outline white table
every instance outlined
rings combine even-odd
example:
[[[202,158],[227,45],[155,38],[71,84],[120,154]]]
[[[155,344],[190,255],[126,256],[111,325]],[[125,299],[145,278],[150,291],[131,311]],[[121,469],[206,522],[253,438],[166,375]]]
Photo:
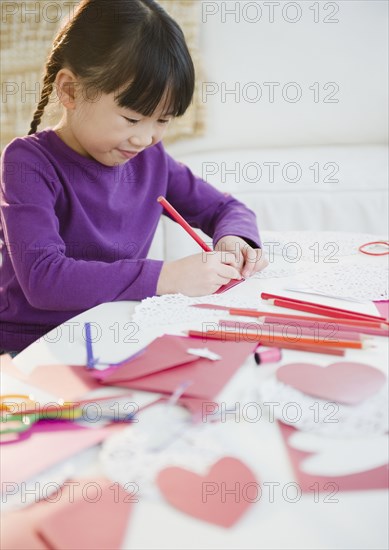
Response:
[[[274,502],[270,502],[268,494],[264,492],[262,497],[232,529],[225,529],[192,519],[164,503],[144,499],[135,505],[123,548],[150,549],[241,549],[379,549],[387,547],[387,526],[388,502],[386,491],[343,492],[337,495],[338,503],[314,502],[313,494],[304,494],[298,502],[287,502],[282,496],[282,487],[293,478],[290,464],[281,438],[275,425],[265,421],[253,423],[243,421],[227,424],[236,447],[247,448],[247,461],[261,482],[278,482]],[[27,373],[38,364],[53,364],[57,363],[80,364],[85,363],[85,344],[82,331],[84,321],[95,322],[101,329],[101,339],[94,344],[95,354],[103,361],[116,361],[127,357],[155,336],[154,331],[138,330],[130,321],[136,302],[119,302],[100,305],[78,316],[30,346],[16,357],[15,364]],[[256,368],[251,357],[218,397],[222,400],[239,400],[246,381],[251,384],[254,376],[258,383],[276,370],[274,364]],[[376,338],[376,348],[365,350],[348,350],[345,359],[365,362],[382,370],[387,369],[388,348],[386,339]],[[249,296],[262,291],[274,291],[282,289],[289,281],[285,278],[247,281],[229,292]],[[301,360],[322,365],[329,364],[339,359],[328,355],[309,354],[293,351],[283,351],[283,363]],[[322,298],[319,302],[373,314],[378,314],[372,303],[360,304]],[[123,339],[132,335],[139,342],[125,343]],[[361,264],[373,261],[365,256],[357,256]],[[355,262],[356,256],[341,259],[342,263]],[[313,297],[304,295],[307,300]]]

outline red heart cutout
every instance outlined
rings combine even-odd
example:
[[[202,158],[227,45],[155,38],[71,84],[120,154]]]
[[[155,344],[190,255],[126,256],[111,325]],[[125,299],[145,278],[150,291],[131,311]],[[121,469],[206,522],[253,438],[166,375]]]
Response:
[[[365,364],[353,362],[343,362],[332,364],[326,367],[321,367],[313,364],[303,363],[298,363],[283,365],[277,371],[276,375],[278,380],[306,394],[316,397],[342,403],[349,405],[356,405],[376,393],[385,383],[386,377],[382,372],[377,369]]]
[[[179,467],[169,467],[159,472],[156,483],[167,501],[173,506],[185,513],[202,520],[225,527],[229,527],[236,523],[250,505],[260,499],[260,488],[255,476],[247,466],[239,460],[231,457],[224,457],[214,464],[207,475],[203,476]]]

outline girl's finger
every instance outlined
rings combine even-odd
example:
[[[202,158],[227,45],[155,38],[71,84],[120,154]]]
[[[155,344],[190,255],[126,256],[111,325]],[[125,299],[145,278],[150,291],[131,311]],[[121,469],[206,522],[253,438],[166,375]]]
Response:
[[[244,262],[243,269],[242,273],[243,277],[248,278],[254,274],[257,270],[257,263],[261,256],[261,249],[255,249],[248,247],[244,249],[243,248],[242,252],[244,256]]]
[[[245,263],[243,269],[242,275],[246,278],[251,276],[257,272],[262,270],[269,265],[269,263],[262,249],[249,249],[245,258]]]

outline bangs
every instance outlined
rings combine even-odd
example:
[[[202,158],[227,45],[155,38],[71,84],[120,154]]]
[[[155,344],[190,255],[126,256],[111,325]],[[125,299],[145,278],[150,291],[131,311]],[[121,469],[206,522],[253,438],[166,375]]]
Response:
[[[163,113],[178,117],[183,115],[192,101],[195,83],[195,73],[193,63],[189,53],[182,41],[178,41],[176,36],[167,35],[156,28],[141,35],[135,49],[130,55],[133,61],[132,70],[128,75],[121,69],[120,76],[122,81],[120,86],[116,86],[116,90],[123,90],[116,96],[116,101],[120,107],[128,108],[146,116],[151,116],[163,101]],[[127,58],[127,64],[124,59],[122,67],[129,63]]]

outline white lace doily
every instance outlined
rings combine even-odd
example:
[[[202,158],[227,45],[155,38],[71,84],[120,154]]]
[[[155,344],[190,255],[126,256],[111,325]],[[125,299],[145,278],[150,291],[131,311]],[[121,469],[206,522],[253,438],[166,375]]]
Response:
[[[288,277],[303,273],[315,268],[315,264],[300,259],[297,263],[286,256],[275,255],[271,257],[267,256],[267,260],[269,261],[269,265],[261,271],[254,274],[251,278],[260,279]]]
[[[204,475],[214,463],[224,456],[235,456],[233,445],[225,429],[225,425],[218,423],[209,424],[190,425],[168,445],[161,449],[156,450],[150,449],[148,436],[142,430],[141,424],[132,426],[112,436],[104,442],[100,455],[100,463],[106,476],[111,480],[125,486],[131,483],[136,484],[142,497],[155,500],[161,498],[154,482],[157,473],[164,468],[170,466],[179,466]]]
[[[388,431],[388,386],[386,385],[373,396],[356,406],[351,406],[311,397],[289,386],[278,381],[274,376],[262,382],[260,389],[261,401],[265,403],[274,403],[274,414],[275,418],[300,430],[336,438],[346,437],[350,438],[383,434]]]
[[[310,231],[293,231],[283,232],[265,231],[261,233],[264,251],[268,257],[272,252],[276,255],[280,255],[286,258],[289,256],[294,259],[298,253],[301,260],[319,263],[325,263],[334,259],[359,253],[358,248],[363,244],[378,240],[387,240],[387,237],[378,237],[376,235],[361,233],[322,231],[318,232]]]
[[[300,276],[299,281],[305,284],[311,289],[317,292],[341,298],[350,298],[364,301],[385,300],[389,300],[389,292],[388,285],[389,271],[386,267],[379,266],[357,265],[352,264],[341,266],[326,270],[311,271]]]
[[[261,301],[260,297],[253,297],[249,299],[235,296],[229,292],[228,294],[213,295],[200,297],[188,297],[181,294],[173,294],[165,295],[144,299],[140,304],[136,306],[133,321],[142,327],[173,325],[182,323],[191,322],[217,321],[223,315],[223,311],[190,307],[191,305],[204,303],[229,306],[239,308],[259,308]]]

